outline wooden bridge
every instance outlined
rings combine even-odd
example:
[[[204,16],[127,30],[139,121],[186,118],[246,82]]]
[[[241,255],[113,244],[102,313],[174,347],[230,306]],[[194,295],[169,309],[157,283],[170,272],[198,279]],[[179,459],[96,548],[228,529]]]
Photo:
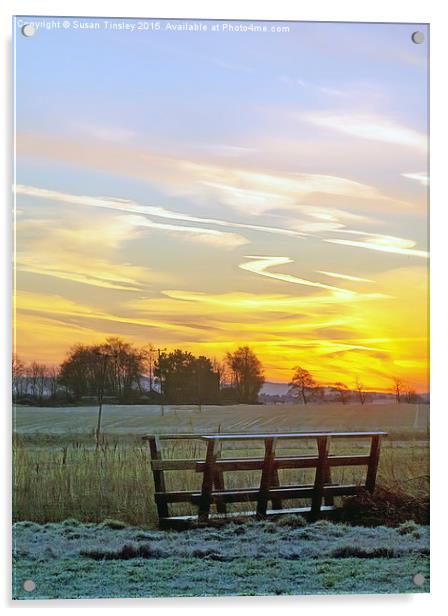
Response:
[[[366,490],[370,492],[374,491],[382,437],[388,435],[384,432],[309,432],[305,433],[257,434],[176,434],[150,435],[143,437],[149,447],[155,492],[155,500],[161,528],[182,528],[220,522],[237,517],[254,516],[261,518],[285,514],[299,513],[314,521],[323,514],[335,509],[334,497],[360,494]],[[206,445],[205,459],[163,459],[162,440],[199,441]],[[166,486],[166,471],[185,471],[187,470],[202,474],[202,485],[200,490],[169,491]],[[261,471],[260,483],[255,487],[236,489],[225,489],[224,472]],[[341,484],[332,482],[332,468],[349,466],[366,466],[365,479],[361,484]],[[314,482],[309,484],[280,485],[279,474],[280,469],[315,469]],[[264,455],[257,457],[221,457],[226,445],[238,448],[238,443],[249,447],[253,445],[264,445]],[[339,455],[330,451],[331,443],[346,444],[353,441],[366,443],[369,447],[363,455]],[[289,452],[311,441],[317,444],[316,453],[311,455],[276,455],[276,447],[287,443]],[[170,503],[189,503],[197,507],[197,515],[170,515]],[[254,511],[227,511],[227,503],[257,503]],[[307,507],[283,508],[282,500],[309,499],[311,504]],[[216,512],[210,511],[214,505]]]

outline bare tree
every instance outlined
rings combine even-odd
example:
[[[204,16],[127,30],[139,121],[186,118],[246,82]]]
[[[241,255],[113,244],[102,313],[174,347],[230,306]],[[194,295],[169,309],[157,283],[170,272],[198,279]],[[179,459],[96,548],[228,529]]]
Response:
[[[357,376],[355,380],[355,388],[357,392],[358,397],[361,404],[362,405],[364,405],[366,401],[367,396],[364,387],[363,383],[360,380],[358,376]]]
[[[43,398],[45,393],[46,379],[47,367],[43,364],[37,362],[33,362],[30,366],[28,371],[28,375],[31,385],[31,395],[36,398],[41,402]]]
[[[26,373],[26,367],[23,361],[18,358],[17,356],[13,356],[12,363],[12,389],[13,399],[23,395],[24,391],[23,392],[25,382],[24,378]]]
[[[334,388],[337,394],[339,401],[344,405],[348,404],[350,392],[347,385],[341,382],[337,382],[334,384]]]
[[[47,373],[48,388],[50,397],[54,398],[56,396],[58,389],[58,384],[59,380],[60,370],[58,366],[52,366],[48,368]]]
[[[416,392],[413,388],[409,387],[406,387],[404,394],[405,399],[408,404],[416,403],[418,400],[418,396]]]
[[[299,366],[296,366],[292,380],[289,384],[290,388],[289,393],[295,394],[296,396],[301,397],[304,404],[307,404],[311,395],[318,387],[318,383],[314,379],[309,371]]]
[[[393,390],[395,394],[395,398],[397,403],[401,403],[401,396],[404,388],[404,384],[402,380],[398,377],[394,377],[393,382]]]
[[[153,344],[149,343],[142,347],[141,351],[142,365],[148,375],[149,381],[149,390],[150,394],[153,390],[154,380],[154,366],[156,355],[156,349]]]
[[[213,370],[216,374],[218,379],[218,385],[220,391],[222,386],[229,382],[229,375],[226,363],[218,361],[215,357],[212,362]]]

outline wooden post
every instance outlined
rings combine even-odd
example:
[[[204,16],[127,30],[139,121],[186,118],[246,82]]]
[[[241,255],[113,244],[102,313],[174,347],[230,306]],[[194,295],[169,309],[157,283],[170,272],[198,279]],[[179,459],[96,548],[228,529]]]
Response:
[[[310,518],[315,521],[319,516],[321,508],[323,491],[325,480],[327,476],[328,454],[330,442],[330,438],[326,436],[322,437],[318,437],[317,441],[318,447],[318,461],[316,469],[314,488],[310,513]]]
[[[265,438],[265,454],[257,503],[257,516],[262,517],[266,517],[267,506],[269,498],[269,491],[272,485],[273,471],[273,464],[275,456],[275,452],[276,438]]]
[[[203,474],[203,479],[198,511],[198,522],[207,522],[209,517],[212,492],[216,469],[215,467],[216,457],[216,440],[211,438],[208,442],[204,469]]]
[[[371,439],[371,444],[369,460],[366,481],[365,487],[370,493],[374,492],[376,480],[377,471],[379,460],[381,440],[381,435],[374,435]]]
[[[151,460],[162,460],[161,446],[159,436],[153,436],[148,438],[148,443],[150,452]],[[164,474],[164,470],[153,469],[152,471],[153,475],[155,492],[163,493],[166,492],[166,487]],[[156,497],[156,505],[158,513],[159,521],[163,518],[169,517],[169,513],[168,504],[164,501],[162,501]]]
[[[274,468],[273,470],[272,479],[272,486],[276,488],[280,487],[280,483],[278,469]],[[282,507],[282,503],[281,499],[277,498],[273,498],[272,501],[272,506],[274,510],[281,510],[283,506]]]
[[[325,469],[324,484],[330,484],[331,482],[331,468],[328,463],[325,465]],[[333,506],[334,504],[334,496],[325,496],[324,499],[324,504],[328,506]],[[323,445],[321,441],[318,441],[318,449],[319,455],[320,457],[321,449]],[[329,450],[329,446],[328,449],[327,456],[329,451]]]
[[[214,475],[214,485],[216,490],[221,491],[225,489],[223,470],[222,472],[217,466]],[[218,502],[216,506],[218,513],[226,514],[227,510],[225,502]],[[216,451],[216,459],[221,458],[222,444],[221,442]]]

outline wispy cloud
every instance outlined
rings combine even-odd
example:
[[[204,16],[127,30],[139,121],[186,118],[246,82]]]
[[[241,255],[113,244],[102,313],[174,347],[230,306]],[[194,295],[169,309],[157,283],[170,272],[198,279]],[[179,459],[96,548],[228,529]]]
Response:
[[[133,215],[128,215],[126,218],[127,222],[136,226],[146,228],[165,231],[181,240],[194,241],[208,244],[212,246],[227,248],[234,248],[249,243],[248,239],[238,234],[220,231],[203,227],[194,227],[186,225],[179,225],[163,223],[158,223],[150,219],[143,216]]]
[[[15,257],[15,266],[18,271],[56,278],[101,288],[130,291],[140,290],[157,281],[163,280],[162,276],[149,268],[131,263],[119,256],[117,250],[126,242],[136,238],[136,229],[126,221],[116,217],[101,220],[101,233],[99,233],[94,220],[87,221],[70,215],[66,219],[62,217],[55,219],[24,219],[17,223],[17,230],[20,236]]]
[[[414,180],[420,183],[425,186],[429,185],[429,177],[427,173],[425,172],[420,172],[416,173],[402,173],[401,175],[406,178],[409,179]]]
[[[284,282],[318,288],[344,294],[348,296],[354,295],[355,292],[328,285],[319,282],[306,280],[289,274],[267,271],[270,268],[291,263],[294,261],[287,257],[247,256],[244,258],[252,260],[239,265],[240,268],[254,273],[260,275],[279,280]]]
[[[252,230],[272,234],[296,237],[302,237],[303,233],[290,229],[273,226],[267,226],[234,222],[227,220],[193,216],[184,213],[168,210],[159,206],[143,205],[130,200],[111,197],[100,197],[84,195],[75,195],[47,189],[22,185],[15,185],[16,194],[75,205],[111,209],[129,213],[134,213],[181,222],[190,222],[223,227]],[[148,222],[147,226],[156,227]]]
[[[364,239],[360,241],[343,239],[325,239],[324,241],[329,243],[360,248],[377,251],[408,256],[412,256],[424,258],[429,258],[429,253],[423,250],[415,249],[416,243],[412,240],[392,236],[377,234],[373,234],[347,230],[344,232],[364,236]]]
[[[201,171],[196,163],[191,163],[192,172],[201,176],[200,183],[213,190],[222,202],[237,210],[246,212],[254,215],[276,210],[295,210],[299,204],[300,199],[307,199],[310,195],[319,194],[370,200],[391,200],[374,187],[348,178],[321,174],[302,173],[276,174],[250,171],[239,169],[230,169],[222,170],[216,167],[204,166]]]
[[[167,194],[185,197],[193,202],[207,203],[211,197],[220,205],[228,206],[244,215],[250,214],[254,215],[288,209],[292,210],[304,200],[313,205],[329,205],[321,202],[324,195],[334,208],[339,202],[350,200],[358,209],[380,204],[390,207],[410,205],[394,197],[389,196],[373,185],[358,181],[354,178],[336,174],[292,172],[274,170],[272,164],[254,163],[250,158],[246,160],[229,158],[215,162],[211,156],[204,160],[196,160],[165,156],[152,151],[121,145],[106,147],[95,142],[88,147],[75,142],[58,141],[34,135],[19,135],[17,139],[18,151],[25,154],[44,156],[77,164],[89,165],[113,173],[125,174],[151,181],[163,187]],[[322,159],[322,146],[318,143],[319,158]],[[351,204],[343,203],[344,207]]]
[[[317,270],[317,272],[329,277],[342,279],[350,281],[359,282],[372,282],[370,279],[358,277],[356,276],[338,273],[320,270]]]
[[[359,115],[352,113],[348,114],[337,112],[332,113],[324,112],[322,113],[313,113],[305,115],[303,118],[312,124],[322,128],[326,128],[355,137],[366,140],[377,141],[425,150],[427,146],[427,136],[386,117],[375,115],[363,114]]]

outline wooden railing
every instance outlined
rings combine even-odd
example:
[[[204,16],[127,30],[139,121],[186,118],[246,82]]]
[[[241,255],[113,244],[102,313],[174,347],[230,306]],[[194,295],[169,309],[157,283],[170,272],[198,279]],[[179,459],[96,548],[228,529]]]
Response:
[[[346,496],[359,494],[365,490],[374,492],[382,438],[386,432],[310,432],[306,433],[256,434],[215,434],[211,435],[179,434],[150,435],[143,437],[149,447],[154,485],[154,496],[161,527],[184,527],[194,524],[203,524],[243,516],[256,516],[260,518],[287,513],[299,513],[314,521],[324,513],[335,509],[334,500],[335,496]],[[162,440],[199,441],[206,445],[205,459],[162,459]],[[173,491],[167,489],[165,471],[185,471],[186,470],[202,473],[202,486],[200,490],[189,490]],[[262,471],[259,486],[240,489],[225,489],[224,472],[257,471]],[[264,457],[221,457],[223,446],[240,442],[250,445],[261,441],[264,445]],[[363,483],[332,483],[332,468],[348,466],[365,466],[367,470]],[[277,444],[287,441],[302,442],[311,440],[317,442],[317,455],[276,455]],[[279,469],[315,469],[314,483],[280,486]],[[339,444],[345,440],[369,442],[369,448],[364,455],[341,455],[329,453],[332,442]],[[170,515],[170,503],[190,503],[197,507],[197,515]],[[227,512],[227,503],[256,502],[256,511]],[[283,508],[282,500],[310,499],[310,507]],[[217,513],[210,512],[213,504]],[[270,501],[273,508],[267,509]]]

